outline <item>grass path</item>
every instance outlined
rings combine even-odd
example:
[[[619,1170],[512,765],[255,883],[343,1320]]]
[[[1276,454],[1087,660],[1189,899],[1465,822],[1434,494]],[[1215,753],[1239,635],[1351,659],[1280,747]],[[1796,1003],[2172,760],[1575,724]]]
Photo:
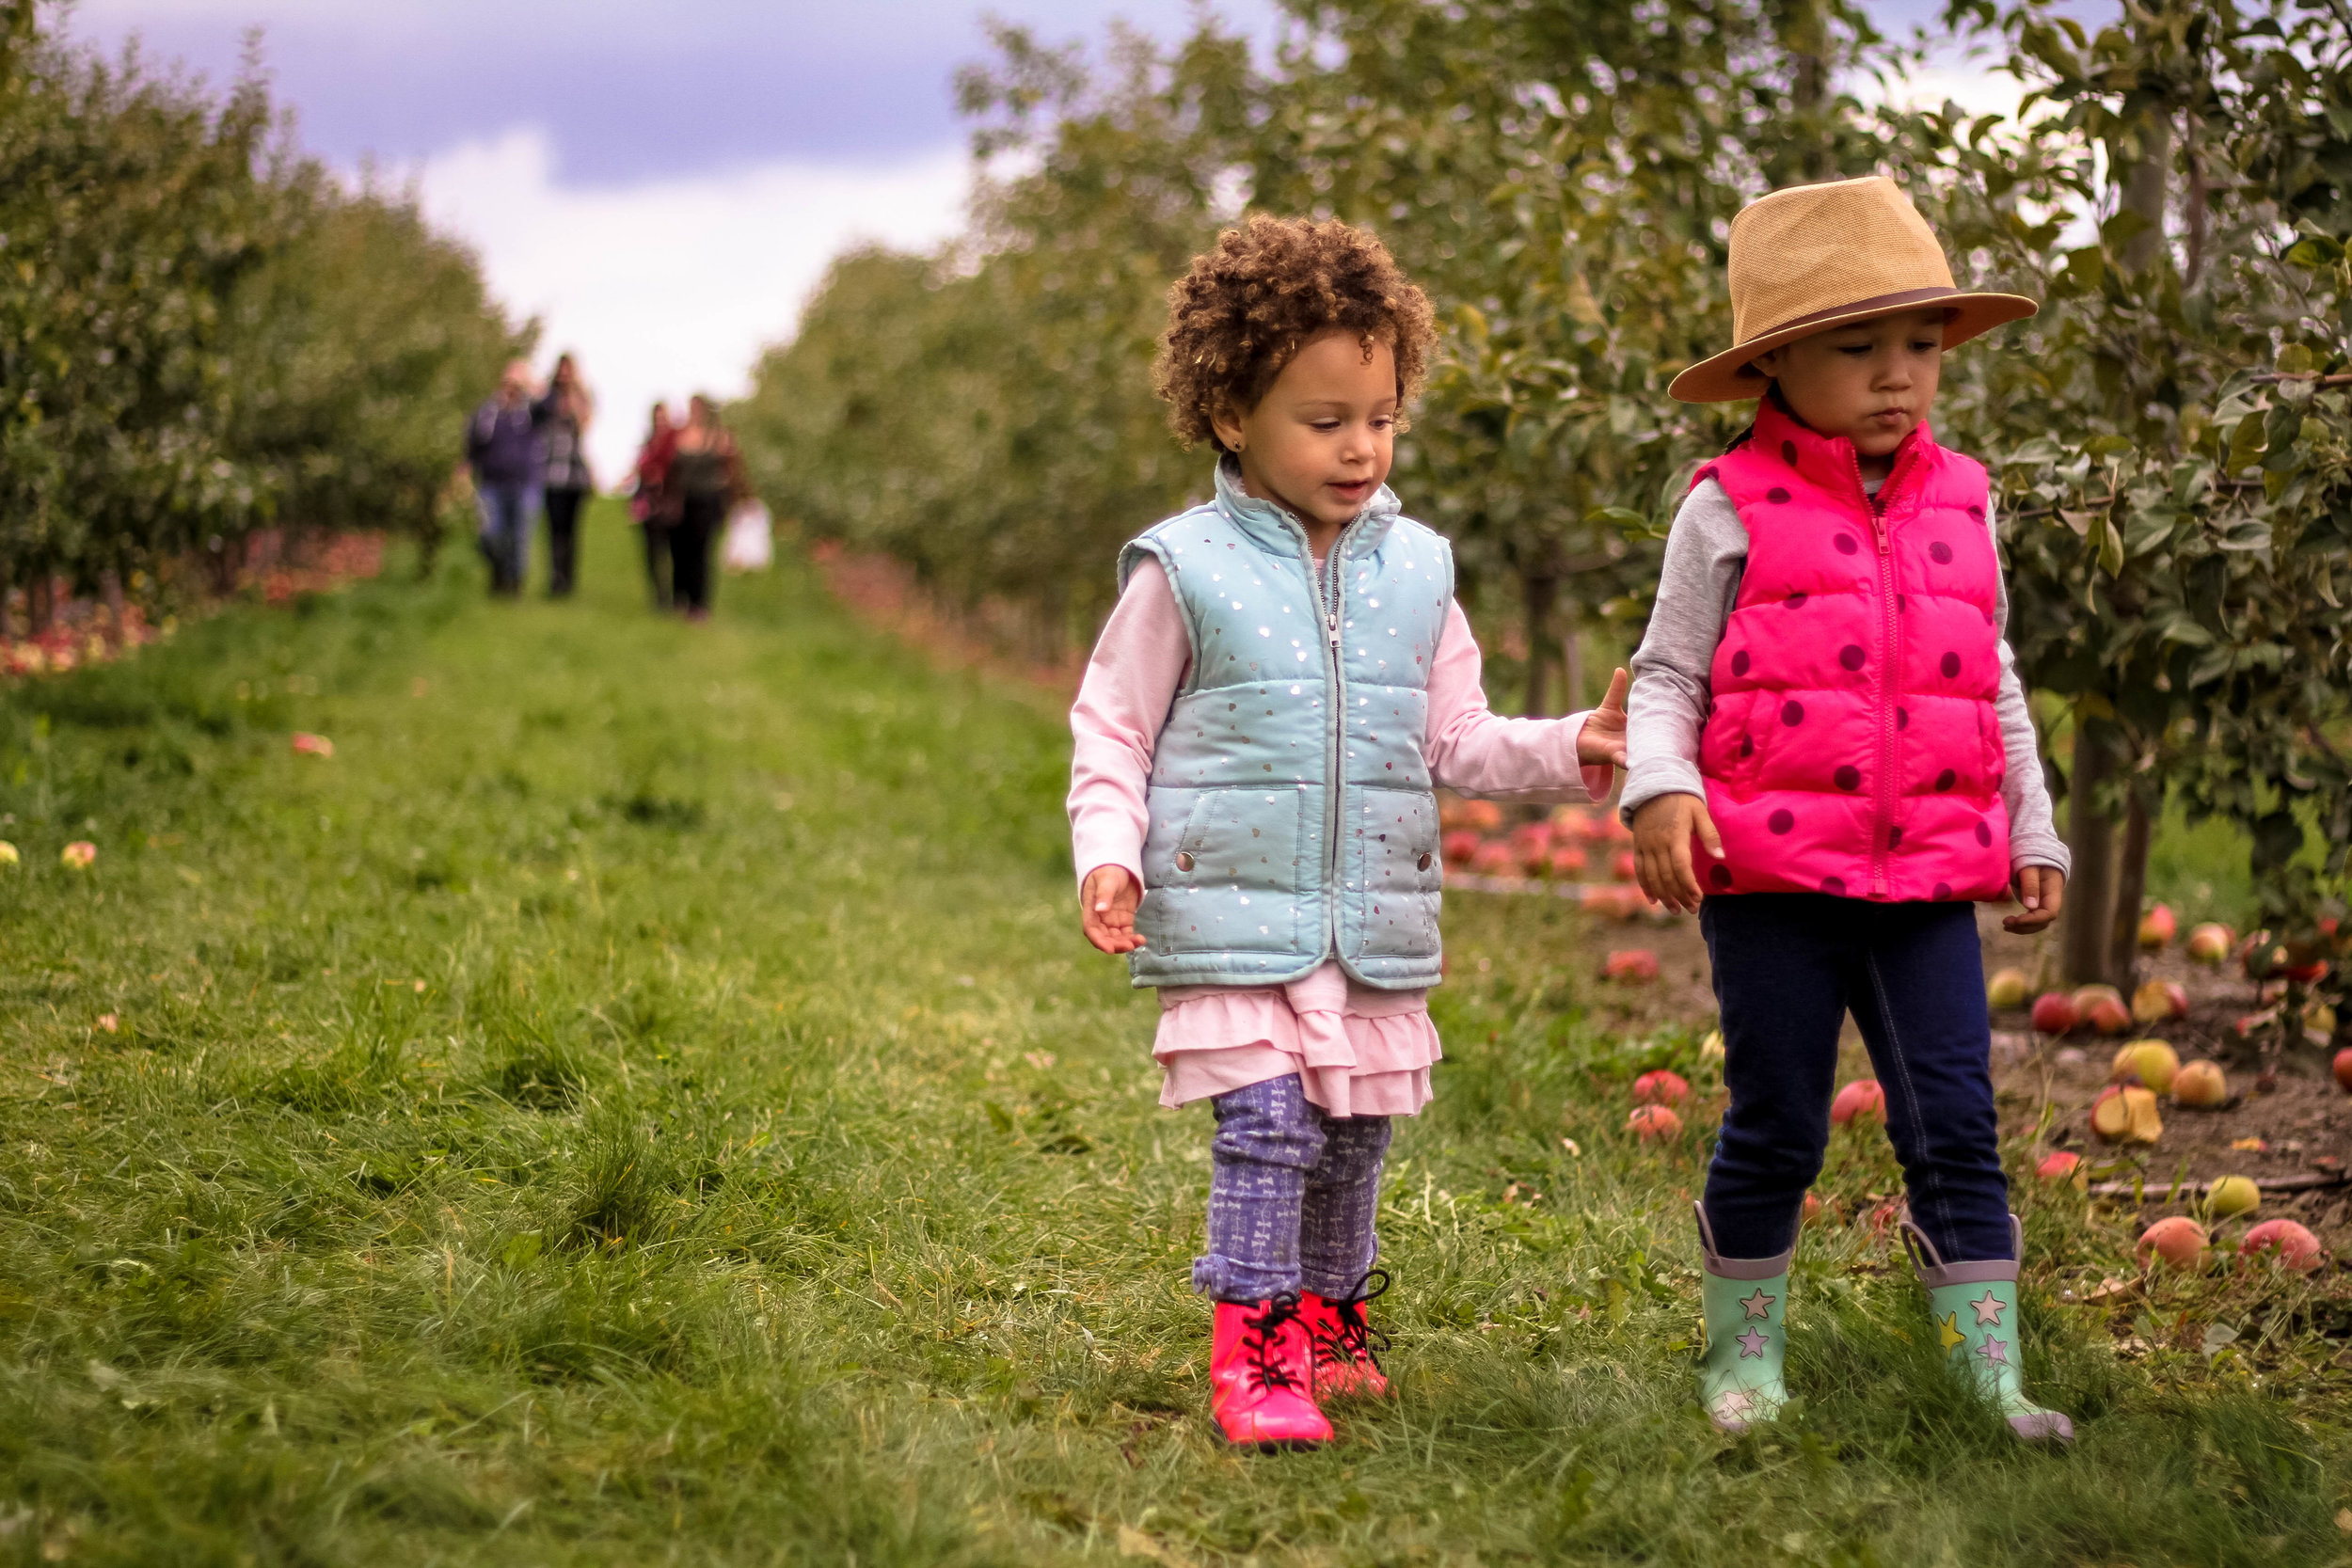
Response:
[[[795,571],[723,586],[720,620],[693,629],[645,615],[615,513],[596,515],[581,603],[485,606],[465,582],[374,585],[290,612],[225,615],[126,666],[11,691],[0,705],[0,828],[26,852],[0,898],[0,1560],[127,1563],[2289,1563],[2341,1558],[2352,1383],[2336,1362],[2341,1286],[2269,1279],[2160,1287],[2113,1311],[2056,1306],[2055,1289],[2122,1266],[2132,1237],[2073,1200],[2029,1200],[2036,1381],[2086,1432],[2071,1455],[2022,1453],[1931,1365],[1916,1291],[1866,1227],[1807,1241],[1794,1311],[1799,1407],[1779,1435],[1727,1445],[1687,1401],[1695,1261],[1686,1216],[1702,1145],[1637,1152],[1620,1133],[1623,1081],[1651,1064],[1699,1071],[1689,1033],[1615,1030],[1572,911],[1454,908],[1438,1106],[1400,1135],[1383,1217],[1402,1400],[1344,1416],[1332,1450],[1264,1460],[1222,1452],[1201,1418],[1205,1307],[1184,1289],[1206,1180],[1203,1116],[1160,1113],[1146,1048],[1152,1008],[1074,937],[1063,821],[1064,731],[1049,705],[924,665],[846,623]],[[1835,1152],[1840,1191],[1894,1190],[1881,1142],[1857,1136]],[[58,867],[58,847],[87,836],[101,852],[87,875]],[[293,755],[294,729],[330,736],[333,760]]]

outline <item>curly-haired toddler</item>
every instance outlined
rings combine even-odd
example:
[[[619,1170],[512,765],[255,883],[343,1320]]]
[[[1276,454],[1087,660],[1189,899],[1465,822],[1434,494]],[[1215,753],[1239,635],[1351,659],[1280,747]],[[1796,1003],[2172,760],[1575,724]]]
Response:
[[[1212,1412],[1228,1440],[1252,1446],[1328,1441],[1323,1397],[1386,1393],[1363,1305],[1379,1289],[1374,1218],[1391,1117],[1420,1112],[1440,1048],[1425,1000],[1440,974],[1438,784],[1473,795],[1536,803],[1605,797],[1624,758],[1623,671],[1601,709],[1562,720],[1503,720],[1486,705],[1477,644],[1455,599],[1452,554],[1444,537],[1405,516],[1386,485],[1395,437],[1434,341],[1430,306],[1374,236],[1348,225],[1259,217],[1226,234],[1174,285],[1155,379],[1180,437],[1215,446],[1214,499],[1146,531],[1120,552],[1121,595],[1094,652],[1072,717],[1075,744],[1071,809],[1085,934],[1103,952],[1128,955],[1136,986],[1159,988],[1163,1105],[1210,1100],[1216,1120],[1206,1248],[1191,1277],[1213,1301]]]

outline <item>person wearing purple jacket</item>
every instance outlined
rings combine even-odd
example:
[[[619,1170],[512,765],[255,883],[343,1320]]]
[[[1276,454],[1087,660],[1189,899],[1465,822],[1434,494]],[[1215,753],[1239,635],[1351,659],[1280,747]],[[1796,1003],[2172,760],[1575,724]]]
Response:
[[[532,372],[526,361],[510,362],[501,377],[499,393],[477,408],[468,426],[466,458],[472,476],[481,515],[480,547],[490,568],[492,594],[510,597],[520,592],[526,568],[530,528],[540,507],[544,460],[532,398]]]

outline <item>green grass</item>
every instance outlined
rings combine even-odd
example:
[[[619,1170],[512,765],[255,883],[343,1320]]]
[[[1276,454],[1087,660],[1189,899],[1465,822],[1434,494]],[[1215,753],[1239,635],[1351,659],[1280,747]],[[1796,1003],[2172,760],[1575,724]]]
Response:
[[[1802,1250],[1792,1372],[1803,1402],[1777,1434],[1732,1444],[1705,1427],[1688,1395],[1700,1142],[1641,1152],[1621,1134],[1624,1080],[1659,1061],[1698,1073],[1693,1027],[1627,1038],[1589,980],[1594,955],[1572,911],[1455,908],[1438,1105],[1400,1132],[1383,1212],[1400,1400],[1341,1415],[1342,1443],[1312,1455],[1236,1457],[1202,1418],[1206,1308],[1184,1286],[1206,1187],[1204,1114],[1157,1110],[1149,1000],[1075,938],[1061,812],[1066,736],[1054,704],[925,665],[844,621],[798,572],[722,584],[719,620],[693,629],[643,613],[623,529],[596,515],[581,603],[488,606],[456,578],[215,618],[127,666],[12,690],[0,705],[0,806],[24,856],[0,895],[0,1560],[113,1563],[1039,1563],[1155,1556],[1166,1563],[2283,1563],[2341,1558],[2352,1383],[2334,1361],[2351,1316],[2335,1278],[2165,1284],[2114,1310],[2057,1305],[2056,1290],[2124,1266],[2131,1230],[2073,1199],[2027,1197],[2034,1383],[2083,1423],[2074,1453],[2023,1452],[1930,1361],[1917,1291],[1867,1227],[1816,1234]],[[1879,1139],[1841,1139],[1824,1187],[1856,1200],[1895,1184]],[[332,761],[291,755],[294,728],[330,736]],[[56,864],[75,837],[101,847],[87,875]]]

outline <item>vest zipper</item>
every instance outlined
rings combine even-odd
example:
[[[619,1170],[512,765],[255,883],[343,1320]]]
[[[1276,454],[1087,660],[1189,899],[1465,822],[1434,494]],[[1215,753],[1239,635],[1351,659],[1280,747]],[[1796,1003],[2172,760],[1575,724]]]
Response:
[[[1324,943],[1328,956],[1344,963],[1339,952],[1341,898],[1339,885],[1341,809],[1343,793],[1345,694],[1339,613],[1341,594],[1339,571],[1347,528],[1343,528],[1328,550],[1322,571],[1316,570],[1310,543],[1304,551],[1327,628],[1327,652],[1333,707],[1327,730],[1326,845],[1323,881],[1326,913]]]
[[[1870,494],[1861,472],[1858,454],[1849,441],[1848,451],[1858,492],[1870,517],[1877,555],[1885,654],[1880,671],[1878,780],[1870,852],[1870,893],[1875,898],[1887,896],[1887,839],[1894,811],[1897,736],[1896,710],[1901,661],[1901,647],[1886,506],[1915,448],[1907,443],[1875,496]]]

